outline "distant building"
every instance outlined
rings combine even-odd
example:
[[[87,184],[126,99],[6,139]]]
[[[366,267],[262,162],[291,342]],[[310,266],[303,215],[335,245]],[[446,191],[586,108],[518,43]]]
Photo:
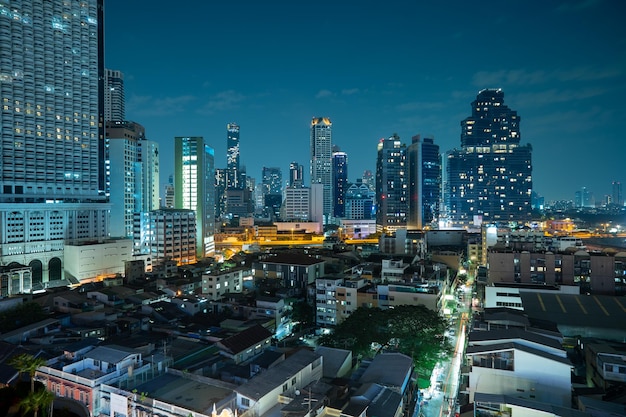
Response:
[[[446,169],[446,213],[452,226],[465,226],[489,222],[528,221],[531,213],[532,171],[532,149],[530,145],[520,145],[520,118],[517,113],[504,104],[504,93],[499,89],[486,89],[480,91],[472,104],[472,115],[461,121],[461,148],[447,152]]]
[[[412,137],[412,143],[407,147],[408,193],[408,212],[407,227],[418,230],[436,225],[439,218],[439,208],[441,192],[441,159],[439,153],[439,146],[434,144],[434,138],[423,138],[419,135]]]
[[[197,263],[196,253],[198,233],[196,229],[197,225],[196,214],[193,210],[179,209],[163,209],[142,213],[135,213],[133,246],[135,254],[149,254],[155,263],[162,263],[169,260],[173,260],[179,265]]]
[[[622,190],[622,186],[621,182],[617,181],[613,181],[612,184],[612,189],[611,202],[616,205],[620,206],[624,206],[624,200]]]
[[[125,121],[125,103],[124,80],[123,74],[120,70],[105,69],[104,90],[104,118],[105,122],[112,121]]]
[[[214,150],[205,141],[203,137],[175,137],[175,209],[189,209],[194,211],[196,216],[196,234],[197,255],[201,257],[212,256],[215,252],[214,236],[215,232],[215,181]]]
[[[227,149],[226,186],[227,189],[238,189],[243,188],[244,184],[241,177],[240,166],[240,127],[235,123],[229,123],[227,126]]]
[[[332,172],[333,182],[332,180],[333,216],[336,218],[343,218],[345,214],[345,201],[348,184],[348,157],[346,153],[339,151],[336,146],[337,150],[332,153]]]
[[[344,215],[345,219],[358,220],[364,220],[375,219],[375,211],[376,193],[365,184],[357,180],[357,183],[352,184],[347,188],[345,198],[345,211]]]
[[[314,117],[311,122],[310,137],[310,141],[311,157],[310,162],[311,184],[321,184],[323,193],[323,209],[324,223],[327,223],[326,218],[332,214],[332,168],[331,164],[332,150],[332,123],[328,117]]]
[[[406,146],[401,142],[398,134],[394,134],[390,137],[379,141],[377,149],[376,176],[376,189],[377,203],[376,220],[378,231],[392,232],[400,228],[406,227],[408,206],[407,198]]]
[[[264,201],[264,208],[277,219],[279,216],[283,198],[282,197],[282,173],[279,167],[262,167],[262,186]]]
[[[292,187],[300,187],[304,185],[303,176],[303,166],[295,162],[291,162],[289,172],[289,181],[288,185]]]

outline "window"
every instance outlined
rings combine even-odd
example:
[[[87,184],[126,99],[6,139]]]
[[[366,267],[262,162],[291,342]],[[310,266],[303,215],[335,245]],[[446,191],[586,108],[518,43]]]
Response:
[[[242,406],[249,407],[250,405],[250,400],[248,398],[242,397],[241,402]]]
[[[296,382],[297,378],[295,377],[294,377],[291,382],[291,384],[292,386],[296,384]]]

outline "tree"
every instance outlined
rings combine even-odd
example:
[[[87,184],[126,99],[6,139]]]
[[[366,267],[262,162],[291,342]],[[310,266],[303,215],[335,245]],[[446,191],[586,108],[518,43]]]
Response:
[[[17,369],[19,374],[20,380],[22,373],[28,373],[30,378],[31,386],[31,393],[34,393],[35,389],[34,384],[34,377],[36,372],[39,367],[46,365],[46,360],[40,357],[36,357],[32,355],[28,354],[21,354],[10,358],[9,365]]]
[[[420,374],[424,375],[431,372],[437,361],[450,352],[450,346],[444,335],[447,326],[445,320],[434,311],[430,310],[424,306],[400,305],[392,309],[382,310],[378,308],[359,308],[335,328],[333,332],[321,336],[318,341],[320,345],[351,350],[354,355],[371,356],[385,350],[391,350],[398,351],[413,358],[414,363]]]
[[[45,416],[45,412],[50,406],[54,400],[54,394],[48,391],[44,388],[37,391],[29,393],[28,395],[20,401],[19,405],[22,410],[22,415],[26,415],[27,413],[32,412],[34,417],[37,417],[39,410],[43,410]]]
[[[303,300],[294,303],[292,307],[291,318],[292,322],[299,323],[299,329],[304,329],[314,324],[314,316],[312,307],[305,301]]]

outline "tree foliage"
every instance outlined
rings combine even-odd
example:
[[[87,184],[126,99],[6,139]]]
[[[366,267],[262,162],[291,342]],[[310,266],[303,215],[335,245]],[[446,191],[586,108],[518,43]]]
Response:
[[[418,371],[422,375],[430,372],[436,363],[442,356],[450,353],[451,348],[444,334],[447,327],[445,320],[434,311],[430,310],[424,306],[402,305],[390,309],[382,310],[378,308],[359,308],[335,328],[331,333],[321,336],[318,342],[320,345],[351,350],[353,354],[368,357],[384,350],[390,350],[397,351],[412,357]]]
[[[0,333],[5,333],[42,320],[47,316],[39,304],[32,302],[27,302],[13,308],[0,312]]]
[[[47,412],[51,405],[54,400],[54,394],[53,394],[45,389],[41,389],[30,393],[20,401],[19,405],[22,410],[23,415],[32,412],[34,417],[37,417],[40,410],[44,416],[48,414]]]

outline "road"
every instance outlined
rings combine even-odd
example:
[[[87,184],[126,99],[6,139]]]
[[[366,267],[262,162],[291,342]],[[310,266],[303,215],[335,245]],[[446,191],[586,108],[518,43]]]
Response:
[[[435,367],[431,376],[431,384],[429,388],[423,390],[423,397],[421,409],[419,415],[425,417],[441,417],[454,416],[456,409],[456,401],[458,392],[460,375],[460,369],[463,362],[467,328],[470,306],[471,292],[465,294],[459,306],[458,312],[456,313],[457,321],[451,328],[455,330],[455,334],[451,338],[454,345],[454,351],[451,357]]]

